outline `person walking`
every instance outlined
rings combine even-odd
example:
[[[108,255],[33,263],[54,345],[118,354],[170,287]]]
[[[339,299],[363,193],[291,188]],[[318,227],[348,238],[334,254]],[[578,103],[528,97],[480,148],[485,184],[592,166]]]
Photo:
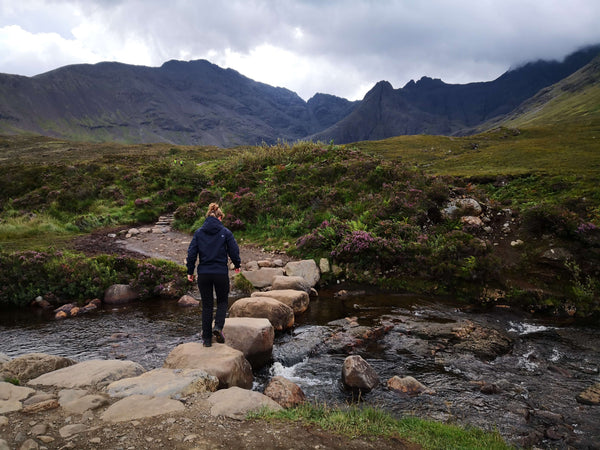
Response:
[[[188,248],[187,263],[187,280],[193,283],[195,266],[198,259],[198,264],[196,269],[198,286],[202,303],[202,338],[204,347],[211,347],[213,335],[220,344],[225,342],[223,331],[228,304],[228,297],[230,286],[228,266],[228,256],[231,260],[237,273],[239,273],[241,262],[238,245],[231,231],[222,224],[224,214],[217,203],[211,203],[206,214],[206,218],[202,226],[196,230]],[[213,308],[214,304],[213,289],[216,294],[217,305],[213,330]]]

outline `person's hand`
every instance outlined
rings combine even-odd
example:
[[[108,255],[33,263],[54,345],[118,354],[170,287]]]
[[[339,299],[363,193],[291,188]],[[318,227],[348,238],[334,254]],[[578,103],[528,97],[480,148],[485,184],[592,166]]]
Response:
[[[189,275],[188,273],[187,278],[189,282],[193,282],[194,280],[194,275]]]

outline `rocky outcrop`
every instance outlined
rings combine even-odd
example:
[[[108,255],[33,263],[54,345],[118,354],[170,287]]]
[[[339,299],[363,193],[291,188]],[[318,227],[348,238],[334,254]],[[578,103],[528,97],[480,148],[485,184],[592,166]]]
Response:
[[[41,375],[50,372],[75,364],[75,361],[68,358],[53,355],[38,353],[32,353],[19,356],[7,362],[3,365],[1,370],[5,378],[16,378],[20,383],[24,383]]]
[[[379,385],[380,380],[379,377],[373,368],[359,355],[354,355],[346,357],[342,369],[342,381],[345,388],[353,391],[353,392],[357,391],[361,393],[367,393],[369,392]]]
[[[64,388],[69,388],[90,387],[101,388],[106,386],[112,382],[122,378],[136,376],[144,372],[142,366],[131,361],[113,360],[88,360],[74,365],[47,373],[29,381],[27,385],[36,386],[54,386]]]
[[[294,312],[290,307],[272,298],[266,297],[258,296],[256,297],[248,297],[239,299],[230,307],[229,314],[230,317],[243,317],[266,318],[270,321],[276,331],[281,331],[289,328],[294,325]]]
[[[299,386],[286,378],[279,376],[274,376],[265,389],[264,394],[275,401],[284,408],[292,408],[302,404],[306,401],[306,396]]]
[[[283,409],[278,403],[265,395],[255,391],[250,391],[234,387],[218,391],[211,395],[208,400],[211,405],[211,415],[216,416],[224,416],[240,420],[244,419],[248,413],[261,410],[265,408],[277,411]]]
[[[250,295],[253,297],[258,297],[256,296],[273,298],[291,307],[295,315],[303,313],[308,308],[310,301],[309,295],[304,291],[288,289],[282,290],[274,290],[263,292],[255,292]]]
[[[156,397],[148,395],[141,395],[137,394],[124,398],[108,407],[99,417],[106,422],[120,422],[127,421],[182,411],[185,409],[184,405],[179,401],[164,396]]]
[[[20,401],[25,399],[35,392],[31,388],[16,386],[7,382],[0,382],[0,414],[2,414],[20,410],[24,407]]]
[[[201,344],[196,342],[189,342],[178,346],[170,352],[165,361],[163,367],[171,369],[201,369],[214,376],[219,380],[219,389],[228,388],[233,386],[237,386],[249,390],[252,386],[253,378],[252,369],[249,363],[241,352],[223,344],[215,344],[211,347],[205,347]]]
[[[136,377],[122,379],[113,382],[107,386],[106,391],[111,397],[124,397],[135,395],[164,396],[177,399],[193,394],[204,392],[212,392],[216,391],[219,384],[219,379],[201,369],[175,369],[157,368],[142,374]]]
[[[261,368],[272,359],[272,354],[274,339],[274,329],[269,319],[263,318],[230,317],[225,320],[223,331],[225,336],[227,345],[237,350],[241,351],[254,369]]]

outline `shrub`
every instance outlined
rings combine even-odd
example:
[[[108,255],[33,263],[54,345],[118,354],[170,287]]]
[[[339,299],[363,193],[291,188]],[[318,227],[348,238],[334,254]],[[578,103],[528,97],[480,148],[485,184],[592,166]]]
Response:
[[[130,284],[139,294],[142,299],[147,299],[153,297],[164,296],[168,291],[170,296],[181,296],[186,292],[187,286],[187,280],[185,268],[170,261],[155,259],[139,262],[137,269],[137,274]]]

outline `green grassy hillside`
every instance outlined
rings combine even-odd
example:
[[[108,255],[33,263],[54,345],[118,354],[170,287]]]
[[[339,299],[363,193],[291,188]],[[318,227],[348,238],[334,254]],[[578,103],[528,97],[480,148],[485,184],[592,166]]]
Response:
[[[155,144],[129,146],[110,144],[86,144],[39,137],[5,137],[0,140],[0,250],[11,252],[41,246],[60,246],[73,235],[100,227],[151,222],[164,212],[175,212],[176,226],[189,232],[199,225],[208,201],[219,201],[227,212],[226,223],[243,240],[278,249],[289,243],[288,251],[299,257],[326,258],[340,267],[346,280],[406,291],[448,294],[470,301],[489,302],[489,291],[498,292],[503,302],[530,309],[587,316],[600,310],[600,151],[600,117],[598,105],[597,60],[568,79],[536,96],[502,124],[495,124],[493,129],[468,137],[406,136],[342,146],[305,142],[223,150],[215,147],[186,147]],[[474,228],[441,214],[450,199],[472,197],[482,204],[487,227]],[[569,258],[549,264],[541,255],[560,246]],[[521,248],[512,248],[510,241],[522,241]]]

